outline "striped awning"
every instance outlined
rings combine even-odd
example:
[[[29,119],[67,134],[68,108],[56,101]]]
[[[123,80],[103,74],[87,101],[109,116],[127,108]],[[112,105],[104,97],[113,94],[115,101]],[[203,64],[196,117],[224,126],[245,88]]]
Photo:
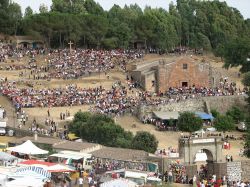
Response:
[[[51,178],[51,173],[47,171],[40,167],[32,166],[28,166],[30,167],[22,168],[19,169],[12,175],[17,176],[32,176],[36,178]]]

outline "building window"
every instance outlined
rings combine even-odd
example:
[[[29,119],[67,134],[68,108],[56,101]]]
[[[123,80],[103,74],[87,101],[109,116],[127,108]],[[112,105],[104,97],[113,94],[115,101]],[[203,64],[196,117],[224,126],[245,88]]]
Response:
[[[183,64],[183,69],[187,69],[188,68],[188,64]]]

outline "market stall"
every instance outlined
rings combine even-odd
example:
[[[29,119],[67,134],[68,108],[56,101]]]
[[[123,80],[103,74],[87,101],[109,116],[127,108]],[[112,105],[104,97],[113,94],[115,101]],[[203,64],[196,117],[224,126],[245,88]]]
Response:
[[[9,151],[16,152],[18,153],[30,155],[35,155],[48,154],[48,151],[46,150],[41,149],[34,144],[29,140],[27,140],[27,141],[20,145],[14,147],[10,147],[6,149]]]

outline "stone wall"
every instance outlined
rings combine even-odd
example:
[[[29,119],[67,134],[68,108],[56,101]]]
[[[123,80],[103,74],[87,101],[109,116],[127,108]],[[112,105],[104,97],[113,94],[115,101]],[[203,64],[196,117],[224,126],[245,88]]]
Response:
[[[204,101],[202,99],[199,99],[195,100],[187,100],[180,102],[176,103],[164,104],[165,105],[151,106],[141,105],[139,109],[139,117],[142,117],[143,115],[147,115],[152,113],[154,111],[181,111],[179,112],[186,111],[204,111],[205,109]]]
[[[245,96],[241,96],[243,95],[239,96],[229,96],[211,97],[204,97],[203,99],[205,103],[206,101],[207,108],[211,109],[215,109],[220,112],[223,113],[227,113],[225,112],[233,106],[245,107],[244,106],[246,105]],[[210,112],[209,110],[205,112]]]
[[[250,179],[250,160],[244,160],[246,161],[241,161],[241,171],[242,169],[241,177],[243,181],[249,181]]]
[[[242,165],[240,161],[236,162],[227,162],[227,172],[228,180],[231,181],[240,181],[242,178],[241,174],[242,170],[242,168],[241,170]]]
[[[227,174],[229,181],[249,181],[250,177],[250,160],[245,160],[243,161],[227,162]]]
[[[139,106],[138,111],[138,117],[141,118],[142,116],[152,114],[153,111],[181,111],[179,112],[186,111],[202,111],[210,113],[210,109],[215,109],[222,113],[224,113],[233,106],[235,106],[244,107],[246,104],[245,100],[245,96],[221,96],[217,97],[205,97],[198,99],[191,99],[182,101],[177,103],[173,103],[155,106],[149,106],[143,105]]]

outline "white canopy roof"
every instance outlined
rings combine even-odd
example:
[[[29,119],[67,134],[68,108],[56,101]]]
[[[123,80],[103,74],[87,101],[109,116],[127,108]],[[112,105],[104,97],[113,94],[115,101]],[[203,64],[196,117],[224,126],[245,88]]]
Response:
[[[0,152],[0,160],[7,161],[17,160],[18,158],[14,156],[4,152]]]
[[[29,140],[27,140],[27,141],[20,145],[13,147],[11,147],[7,148],[7,150],[20,153],[25,154],[32,155],[47,154],[48,154],[48,151],[40,149]]]
[[[101,184],[100,187],[135,187],[138,185],[134,182],[126,179],[119,178],[119,179],[112,180]]]
[[[92,155],[87,153],[78,152],[68,151],[61,151],[61,152],[50,155],[50,156],[55,157],[64,158],[78,160],[83,158],[87,159],[85,158],[91,158]]]
[[[16,179],[9,182],[8,182],[4,185],[7,187],[28,187],[26,186],[33,187],[42,187],[44,186],[44,182],[40,179],[38,179],[31,177],[26,177],[22,178],[14,178]]]
[[[179,115],[179,112],[175,111],[171,112],[155,111],[153,112],[156,117],[163,120],[176,119],[178,119]]]

